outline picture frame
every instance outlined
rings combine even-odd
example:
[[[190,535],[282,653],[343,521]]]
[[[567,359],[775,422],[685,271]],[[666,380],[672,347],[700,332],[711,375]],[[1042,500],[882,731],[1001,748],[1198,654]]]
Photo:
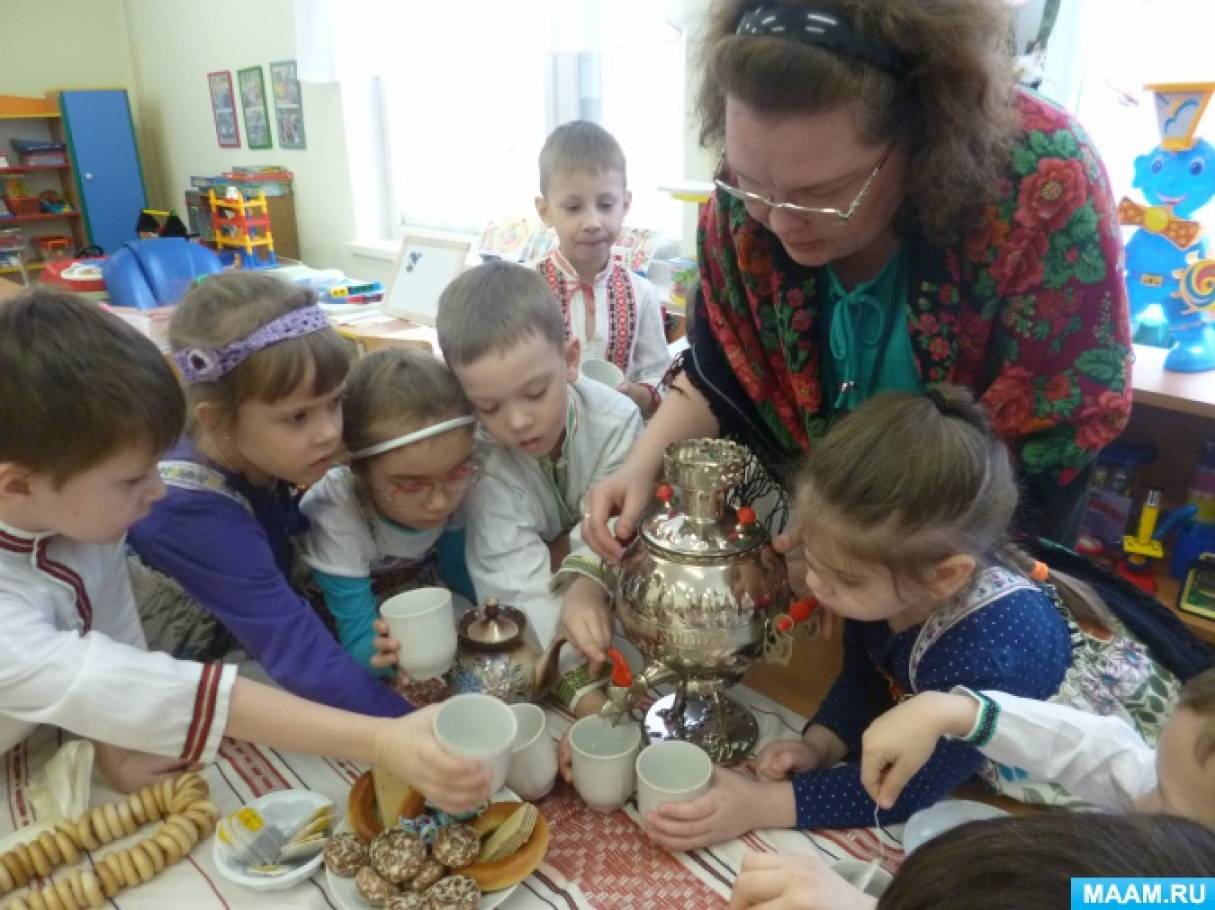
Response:
[[[437,316],[439,297],[450,282],[463,271],[472,246],[470,241],[449,240],[405,234],[391,273],[386,295],[380,309],[389,315],[423,325],[434,326]]]
[[[301,89],[297,74],[296,60],[288,60],[269,63],[271,91],[274,98],[275,114],[280,148],[302,150],[306,148],[306,136],[304,126]]]
[[[212,72],[207,74],[208,89],[212,107],[218,145],[222,148],[240,148],[241,144],[235,97],[230,70]]]
[[[263,68],[259,65],[237,70],[237,84],[241,100],[247,144],[250,149],[264,149],[271,148],[273,144],[265,87]]]

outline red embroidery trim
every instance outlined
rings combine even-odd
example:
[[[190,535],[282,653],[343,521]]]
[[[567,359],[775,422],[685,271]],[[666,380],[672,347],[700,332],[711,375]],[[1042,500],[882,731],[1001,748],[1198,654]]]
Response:
[[[205,748],[214,717],[219,685],[222,674],[222,665],[218,663],[204,664],[198,685],[192,718],[181,757],[191,763],[199,760]]]
[[[91,628],[93,609],[83,581],[77,573],[64,564],[51,560],[47,554],[48,538],[43,538],[38,541],[36,549],[36,566],[46,574],[68,585],[74,592],[77,611],[82,621],[82,634],[87,633]]]
[[[613,261],[607,282],[609,334],[604,357],[627,374],[636,329],[637,307],[633,286],[626,268],[617,261]],[[570,296],[567,279],[550,256],[541,261],[538,266],[560,306],[568,340],[571,334]],[[593,287],[587,290],[593,295]]]

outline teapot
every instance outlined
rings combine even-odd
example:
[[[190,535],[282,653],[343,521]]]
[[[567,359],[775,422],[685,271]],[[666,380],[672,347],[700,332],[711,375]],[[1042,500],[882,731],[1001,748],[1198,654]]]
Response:
[[[545,695],[557,678],[557,657],[565,640],[558,636],[542,654],[524,638],[528,618],[519,609],[499,603],[497,598],[487,598],[482,609],[469,610],[459,621],[457,628],[458,645],[454,664],[450,672],[450,688],[453,693],[476,692],[495,696],[508,703],[537,700]]]
[[[792,602],[784,561],[773,548],[752,506],[729,507],[727,495],[742,483],[748,451],[734,442],[717,439],[690,439],[670,445],[664,453],[665,482],[656,489],[657,504],[645,517],[616,570],[614,608],[625,637],[642,653],[647,665],[635,674],[617,649],[608,652],[614,667],[602,715],[616,721],[631,714],[633,705],[654,686],[671,683],[676,691],[656,701],[643,720],[650,739],[681,739],[700,745],[716,763],[730,763],[748,756],[758,738],[758,723],[747,709],[724,693],[760,657],[788,661],[794,626],[808,618],[815,607],[808,601]]]

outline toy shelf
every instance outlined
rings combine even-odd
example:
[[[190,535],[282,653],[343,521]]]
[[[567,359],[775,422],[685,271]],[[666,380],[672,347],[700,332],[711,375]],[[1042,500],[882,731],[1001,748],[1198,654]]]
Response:
[[[41,165],[19,166],[0,167],[0,176],[14,176],[35,173],[65,171],[70,169],[70,165],[66,164],[59,165]]]
[[[1175,372],[1164,369],[1164,361],[1168,351],[1162,348],[1135,344],[1134,349],[1134,361],[1132,369],[1133,399],[1135,403],[1215,420],[1215,374],[1210,372],[1188,373]]]
[[[12,215],[5,217],[0,217],[0,228],[13,224],[41,222],[62,219],[77,219],[81,216],[79,211],[74,210],[69,212],[51,213],[42,213],[26,215]]]

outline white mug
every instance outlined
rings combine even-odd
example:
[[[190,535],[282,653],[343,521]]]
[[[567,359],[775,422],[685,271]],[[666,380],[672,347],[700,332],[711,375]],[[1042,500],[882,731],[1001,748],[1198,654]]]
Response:
[[[646,815],[666,803],[677,803],[692,800],[709,790],[714,766],[707,753],[697,745],[683,741],[671,740],[653,743],[641,751],[636,760],[638,810],[644,826]]]
[[[525,801],[535,801],[547,795],[553,787],[558,769],[556,744],[548,732],[546,715],[542,708],[532,703],[518,703],[510,706],[517,722],[517,730],[513,745],[510,766],[506,780],[507,786]]]
[[[464,693],[445,699],[434,718],[433,727],[435,736],[441,746],[449,752],[475,759],[491,770],[491,793],[497,792],[504,785],[508,772],[517,726],[515,715],[506,704],[496,697],[479,693]]]
[[[626,378],[624,372],[614,364],[606,360],[590,358],[582,360],[581,367],[581,372],[585,377],[592,379],[615,389],[621,386]]]
[[[440,677],[450,669],[456,653],[457,642],[451,592],[445,589],[430,587],[407,591],[386,600],[380,608],[381,616],[388,622],[390,636],[400,642],[399,665],[414,682]]]
[[[610,812],[623,806],[633,793],[635,781],[635,760],[641,745],[641,729],[637,723],[626,719],[614,726],[611,721],[597,715],[590,715],[576,722],[570,729],[570,739],[574,787],[588,807],[598,812]]]

